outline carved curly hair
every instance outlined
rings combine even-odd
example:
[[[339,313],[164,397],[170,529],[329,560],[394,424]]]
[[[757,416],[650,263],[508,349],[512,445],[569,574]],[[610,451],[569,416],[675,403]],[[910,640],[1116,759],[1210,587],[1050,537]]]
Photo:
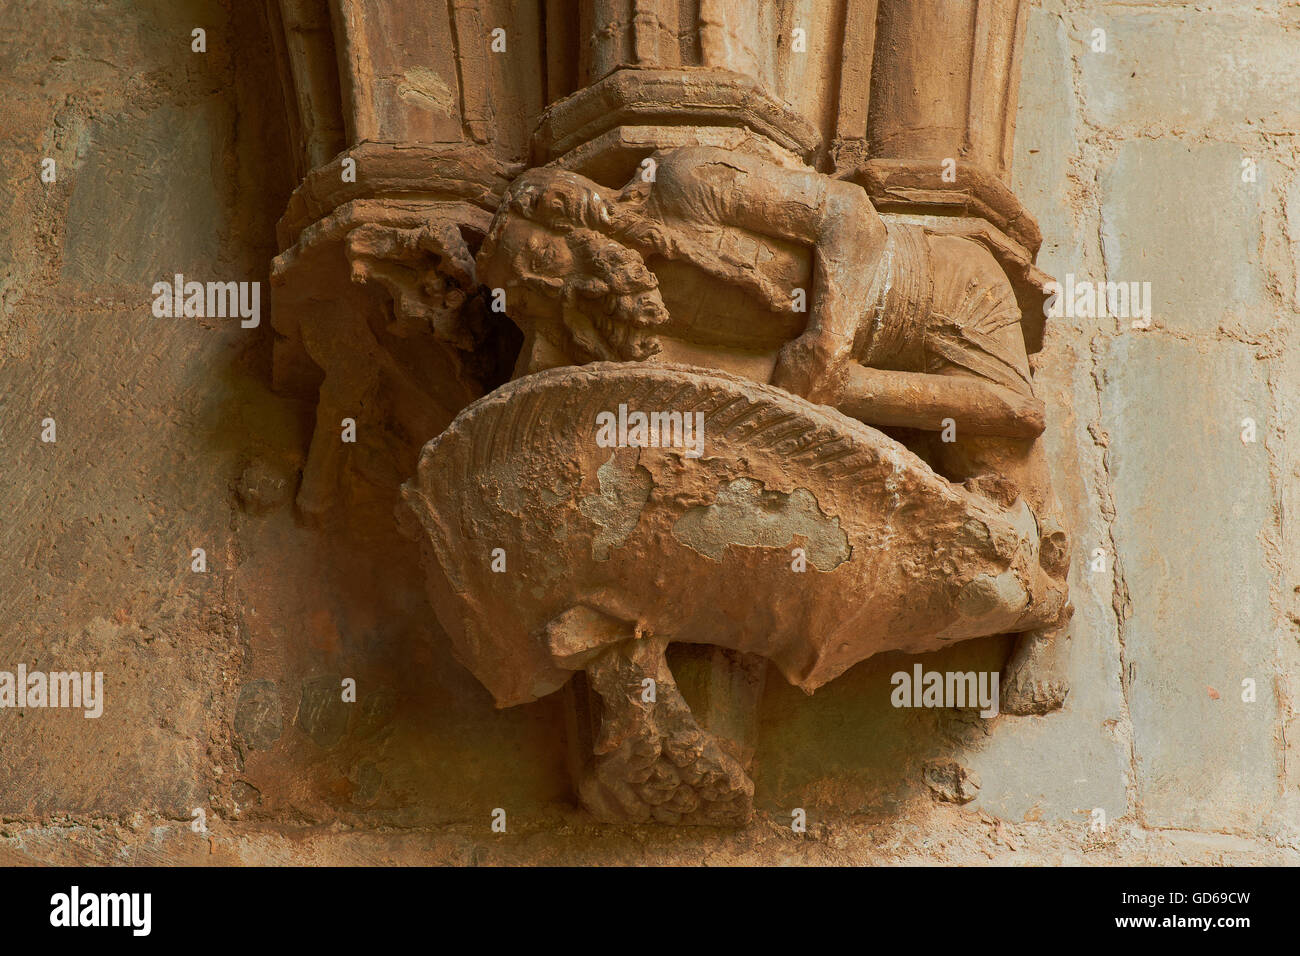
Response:
[[[646,265],[641,250],[655,251],[668,242],[661,228],[636,210],[644,198],[627,189],[620,195],[564,170],[536,169],[525,172],[509,187],[477,257],[479,274],[489,285],[499,280],[504,289],[523,287],[563,303],[564,323],[573,346],[590,359],[641,361],[659,352],[659,344],[650,330],[667,322],[670,317],[658,290],[658,280]],[[502,233],[512,218],[521,218],[562,238],[574,258],[573,268],[555,272],[537,271],[536,263],[504,262],[500,242]],[[528,322],[529,316],[511,316]]]

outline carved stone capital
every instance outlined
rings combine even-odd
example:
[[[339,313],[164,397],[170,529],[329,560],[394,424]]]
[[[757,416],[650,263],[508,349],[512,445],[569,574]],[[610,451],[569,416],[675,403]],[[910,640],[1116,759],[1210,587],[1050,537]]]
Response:
[[[809,693],[880,652],[917,654],[1000,633],[1025,635],[1009,669],[1008,710],[1034,714],[1060,707],[1066,688],[1048,672],[1067,618],[1068,547],[1039,438],[1046,424],[1028,356],[1041,349],[1047,277],[1034,265],[1042,235],[1008,185],[1026,1],[1014,0],[829,0],[754,17],[751,6],[715,0],[541,0],[529,5],[463,0],[418,13],[347,3],[322,18],[323,0],[276,0],[304,177],[281,220],[274,276],[277,381],[317,397],[317,425],[298,501],[304,512],[321,515],[347,496],[350,476],[400,492],[422,550],[431,609],[459,658],[504,708],[565,691],[576,797],[602,820],[743,825],[754,812],[753,759],[766,669]],[[361,417],[356,448],[339,443],[339,420]]]

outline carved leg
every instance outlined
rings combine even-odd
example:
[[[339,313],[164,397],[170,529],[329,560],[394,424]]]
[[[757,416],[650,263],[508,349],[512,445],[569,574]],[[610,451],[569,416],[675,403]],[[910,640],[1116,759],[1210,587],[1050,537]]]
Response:
[[[1020,634],[1001,676],[1001,709],[1005,712],[1018,715],[1044,714],[1061,708],[1069,691],[1066,666],[1069,642],[1068,625],[1073,613],[1073,605],[1066,604],[1059,622],[1051,627],[1038,629]],[[1040,564],[1054,577],[1064,580],[1069,568],[1068,539],[1053,516],[1040,519]]]
[[[1064,663],[1068,642],[1067,626],[1063,625],[1056,628],[1031,631],[1020,634],[1001,676],[1001,711],[1017,715],[1045,714],[1061,708],[1069,692]]]
[[[937,445],[936,457],[949,479],[963,480],[1004,505],[1010,505],[1015,498],[1023,495],[1038,521],[1038,559],[1043,572],[1063,590],[1070,563],[1069,540],[1057,517],[1059,507],[1048,480],[1046,464],[1040,443],[975,437]],[[1066,603],[1058,620],[1052,625],[1021,633],[1001,676],[1001,711],[1019,715],[1044,714],[1061,708],[1069,691],[1065,662],[1068,649],[1068,623],[1074,610]]]
[[[700,726],[679,691],[665,657],[666,642],[651,638],[625,641],[607,649],[585,667],[589,686],[601,699],[599,732],[593,747],[596,757],[579,785],[583,803],[600,818],[611,821],[735,825],[746,823],[752,814],[753,785],[740,763],[725,751],[719,740]],[[653,681],[653,702],[650,697],[648,679]]]

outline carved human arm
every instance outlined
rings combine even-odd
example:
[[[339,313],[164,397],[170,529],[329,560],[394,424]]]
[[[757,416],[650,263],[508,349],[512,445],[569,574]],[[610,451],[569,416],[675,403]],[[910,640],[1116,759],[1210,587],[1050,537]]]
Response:
[[[864,191],[852,184],[829,179],[813,225],[812,287],[808,322],[802,335],[782,348],[772,378],[773,383],[812,400],[833,403],[833,392],[827,390],[855,364],[852,353],[854,343],[887,238],[885,226]]]
[[[855,184],[829,178],[810,169],[790,169],[757,158],[706,147],[677,150],[665,164],[655,191],[655,201],[667,212],[685,218],[703,215],[755,234],[811,247],[813,255],[808,324],[803,335],[784,352],[774,377],[775,383],[799,394],[808,394],[818,383],[819,373],[849,360],[854,338],[887,237],[885,226],[863,189]]]
[[[875,369],[850,362],[832,377],[832,383],[821,390],[827,393],[825,402],[847,415],[873,425],[907,427],[942,432],[948,420],[965,435],[1034,439],[1042,432],[1046,423],[1042,401],[997,384],[970,377]]]
[[[887,238],[887,228],[862,187],[808,170],[789,169],[753,157],[703,147],[678,150],[664,164],[654,198],[663,210],[679,218],[703,215],[759,235],[811,246],[813,254],[808,322],[803,333],[781,350],[771,382],[815,402],[831,405],[867,423],[941,430],[949,417],[967,434],[1035,438],[1043,429],[1043,406],[1033,397],[974,376],[917,373],[868,368],[853,359],[853,345],[868,307]]]
[[[814,248],[813,298],[806,332],[783,348],[772,378],[772,383],[870,424],[942,430],[949,418],[968,434],[1032,439],[1041,434],[1044,426],[1043,404],[1031,396],[977,377],[885,370],[868,367],[854,360],[852,348],[858,322],[864,314],[884,242],[885,226],[863,191],[847,183],[833,182],[825,201]]]

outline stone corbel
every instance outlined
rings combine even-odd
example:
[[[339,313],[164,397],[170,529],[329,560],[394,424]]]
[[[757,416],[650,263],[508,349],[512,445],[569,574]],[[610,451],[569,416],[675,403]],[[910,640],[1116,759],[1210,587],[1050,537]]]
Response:
[[[297,502],[304,513],[320,517],[341,500],[347,460],[355,458],[370,482],[395,488],[420,445],[443,429],[457,411],[484,391],[504,361],[488,342],[488,319],[474,269],[473,254],[485,233],[509,171],[473,147],[452,150],[390,144],[361,144],[309,174],[291,200],[279,228],[287,249],[274,260],[272,272],[277,384],[308,396],[316,389],[317,425]],[[340,422],[349,418],[357,422],[357,447],[364,453],[353,456],[339,439]]]
[[[1008,299],[1001,267],[1023,314],[1025,352],[1041,348],[1045,277],[1033,264],[1041,236],[1007,183],[1027,0],[851,0],[818,6],[801,28],[836,45],[792,67],[784,35],[729,0],[546,0],[537,36],[510,33],[516,70],[496,70],[484,44],[504,5],[466,0],[408,16],[350,0],[271,0],[285,28],[307,173],[284,215],[273,277],[277,382],[318,399],[316,430],[298,503],[304,512],[323,515],[346,494],[348,474],[401,492],[418,523],[432,606],[455,651],[503,707],[566,689],[576,791],[604,820],[740,825],[751,817],[758,706],[768,665],[808,692],[878,652],[929,652],[963,639],[1019,633],[1003,707],[1025,714],[1059,707],[1065,689],[1051,677],[1051,631],[1066,619],[1066,551],[1041,455],[1042,405],[1035,397],[937,373],[914,354],[930,342],[928,239],[938,233],[944,262]],[[831,367],[826,341],[857,341],[842,328],[818,330],[790,296],[817,269],[835,273],[831,291],[811,304],[863,323],[869,306],[890,311],[891,335],[910,352]],[[602,445],[594,417],[633,400],[652,410],[690,412],[712,436],[707,457],[655,445]],[[672,359],[613,346],[686,316],[715,326],[678,335]],[[869,225],[890,219],[902,281],[858,289],[856,280],[878,274]],[[532,343],[522,352],[483,306],[484,280],[513,296],[506,308]],[[956,407],[973,442],[953,450],[932,444],[936,417]],[[699,211],[730,209],[708,237],[689,234]],[[357,446],[339,444],[339,420],[360,416]],[[657,153],[664,178],[631,179]],[[792,547],[814,564],[792,578]],[[490,566],[492,549],[508,554],[509,574]],[[814,209],[822,224],[806,225],[790,208]],[[327,122],[307,122],[317,104],[329,103]],[[531,153],[528,173],[501,160]]]

